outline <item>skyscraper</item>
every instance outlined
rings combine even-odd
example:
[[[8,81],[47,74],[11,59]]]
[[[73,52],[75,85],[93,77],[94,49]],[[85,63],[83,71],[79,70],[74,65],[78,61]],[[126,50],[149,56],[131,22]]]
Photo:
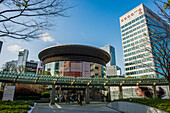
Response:
[[[103,47],[100,48],[104,50],[107,52],[111,55],[111,60],[105,65],[107,66],[111,66],[116,65],[115,51],[115,48],[112,46],[110,45],[106,45]]]
[[[168,27],[169,30],[169,25],[164,21],[157,15],[148,8],[142,4],[140,4],[140,5],[130,11],[124,15],[120,17],[120,23],[122,39],[123,50],[124,54],[125,70],[127,76],[131,76],[140,77],[144,75],[148,75],[150,77],[158,77],[158,73],[157,75],[154,70],[157,70],[155,60],[152,53],[147,50],[151,49],[152,50],[153,49],[153,45],[151,42],[152,38],[151,37],[150,32],[155,32],[159,34],[160,37],[162,34],[162,28],[161,30],[159,26],[164,27]],[[155,25],[157,26],[153,26],[153,24]]]
[[[26,64],[28,57],[29,51],[26,49],[22,49],[20,50],[19,51],[18,57],[18,61],[17,65],[19,66],[23,65],[21,66],[26,66]]]

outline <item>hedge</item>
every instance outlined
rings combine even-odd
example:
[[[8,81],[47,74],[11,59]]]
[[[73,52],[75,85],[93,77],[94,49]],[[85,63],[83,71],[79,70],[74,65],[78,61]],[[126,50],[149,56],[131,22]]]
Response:
[[[10,106],[15,105],[27,105],[34,106],[34,102],[30,101],[27,102],[23,101],[0,101],[0,106],[3,105],[12,105]]]
[[[0,113],[28,113],[26,112],[32,108],[29,106],[34,106],[34,103],[31,101],[26,102],[22,101],[0,101]]]
[[[38,96],[19,96],[15,98],[18,100],[39,100],[41,98]]]
[[[27,110],[21,109],[18,109],[14,110],[1,110],[0,113],[27,113]]]
[[[50,97],[50,93],[48,92],[43,92],[41,95],[41,97],[45,98],[49,98]]]

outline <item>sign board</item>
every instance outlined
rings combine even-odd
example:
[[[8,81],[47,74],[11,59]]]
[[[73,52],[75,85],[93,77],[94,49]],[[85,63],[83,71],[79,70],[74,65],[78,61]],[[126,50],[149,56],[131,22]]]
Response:
[[[90,77],[90,62],[83,62],[83,77]]]
[[[15,86],[5,86],[2,100],[5,101],[9,101],[7,100],[13,101],[14,94],[15,88]]]

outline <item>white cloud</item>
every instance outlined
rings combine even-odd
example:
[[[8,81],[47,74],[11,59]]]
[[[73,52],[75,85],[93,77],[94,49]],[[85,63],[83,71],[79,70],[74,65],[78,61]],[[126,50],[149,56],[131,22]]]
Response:
[[[50,41],[48,42],[53,42],[54,40],[55,39],[51,37],[50,34],[46,33],[43,34],[39,36],[44,42]]]
[[[20,46],[15,44],[15,45],[8,46],[7,48],[10,52],[15,53],[19,51],[20,48],[21,50],[21,47]]]

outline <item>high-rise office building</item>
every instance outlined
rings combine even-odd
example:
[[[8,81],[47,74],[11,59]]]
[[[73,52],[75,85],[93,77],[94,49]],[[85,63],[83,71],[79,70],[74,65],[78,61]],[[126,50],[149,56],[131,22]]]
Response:
[[[107,52],[111,55],[111,60],[105,65],[108,66],[116,65],[115,51],[115,48],[113,46],[109,45],[106,45],[103,47],[100,48],[104,50]]]
[[[148,8],[142,4],[140,4],[140,5],[130,11],[124,15],[120,17],[120,23],[122,39],[123,50],[124,56],[125,68],[126,76],[129,76],[140,77],[144,75],[148,75],[150,77],[158,77],[158,73],[157,75],[154,70],[157,70],[155,65],[157,65],[154,60],[156,60],[155,59],[152,54],[147,50],[152,49],[153,49],[153,45],[151,42],[152,39],[151,36],[150,32],[154,33],[155,32],[160,35],[162,35],[162,28],[161,30],[159,26],[166,28],[165,27],[169,29],[169,25],[164,21],[157,15]]]
[[[26,49],[21,49],[20,51],[19,49],[18,60],[17,65],[19,66],[23,65],[21,66],[26,66],[26,64],[28,57],[29,51]]]
[[[38,62],[33,60],[28,61],[27,58],[28,60],[28,55],[29,51],[25,49],[21,49],[23,50],[19,50],[18,60],[15,60],[9,61],[4,64],[4,69],[2,70],[6,71],[17,72],[18,69],[16,68],[20,68],[19,67],[22,66],[21,68],[24,68],[25,69],[24,73],[25,72],[28,74],[35,74],[37,73],[38,75],[37,69],[38,71],[37,66],[38,68]],[[18,72],[20,72],[19,70]]]
[[[102,49],[109,53],[111,57],[111,59],[106,65],[106,71],[105,69],[106,73],[106,77],[110,77],[121,76],[121,69],[117,66],[116,65],[115,49],[113,46],[109,45],[106,45],[103,47],[100,48]]]

